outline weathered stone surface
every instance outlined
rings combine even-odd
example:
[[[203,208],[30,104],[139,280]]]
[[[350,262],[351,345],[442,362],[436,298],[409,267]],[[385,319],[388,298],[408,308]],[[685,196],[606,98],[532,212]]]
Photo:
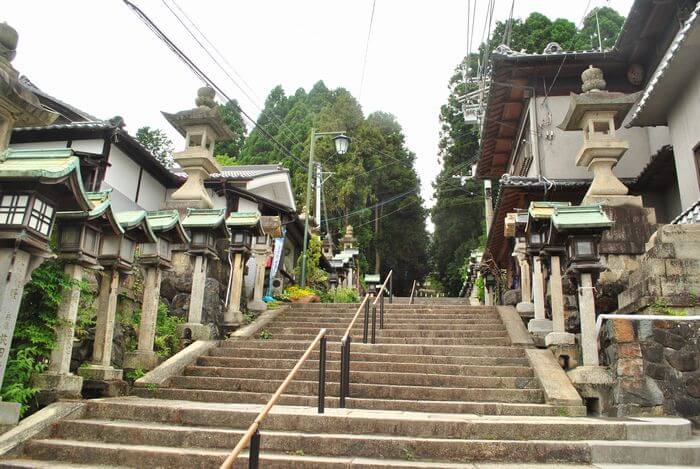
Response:
[[[680,371],[695,371],[698,367],[698,358],[694,353],[677,351],[666,349],[664,353],[665,358],[670,365]]]
[[[641,346],[642,353],[645,360],[650,362],[657,363],[661,363],[663,359],[663,346],[660,344],[652,342],[644,342]]]
[[[664,366],[656,363],[648,362],[645,365],[645,373],[652,378],[659,380],[663,380],[666,379],[666,371]]]
[[[634,328],[633,324],[631,320],[621,319],[617,319],[609,321],[612,325],[613,330],[612,332],[613,336],[618,343],[626,343],[635,341],[635,335]]]
[[[686,387],[688,394],[693,397],[700,398],[700,376],[694,376],[686,381]]]
[[[617,353],[619,358],[622,359],[642,358],[642,354],[640,346],[638,343],[634,342],[635,343],[629,343],[619,344],[617,348]]]
[[[624,379],[619,382],[616,391],[618,395],[618,402],[623,404],[630,403],[640,404],[647,407],[652,407],[660,405],[664,403],[664,397],[663,393],[656,382],[651,377],[643,377],[640,379]]]
[[[653,339],[664,346],[677,350],[682,348],[685,343],[684,338],[676,334],[665,329],[662,329],[657,326],[653,332]]]
[[[625,377],[640,378],[643,373],[643,362],[641,358],[636,359],[618,359],[618,362],[616,364],[616,375],[620,377]]]
[[[504,293],[503,297],[503,301],[504,305],[514,306],[521,301],[521,290],[509,290]]]

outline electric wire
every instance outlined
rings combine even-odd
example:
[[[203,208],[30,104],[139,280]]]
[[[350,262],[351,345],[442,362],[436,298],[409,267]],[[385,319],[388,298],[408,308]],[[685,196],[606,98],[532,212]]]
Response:
[[[161,30],[157,26],[142,10],[128,0],[122,0],[159,39],[165,43],[168,48],[179,57],[201,81],[214,89],[221,96],[228,101],[232,101],[230,97],[214,82]],[[236,109],[277,146],[285,154],[298,161],[304,169],[308,171],[306,164],[295,156],[262,126],[241,108],[240,105],[235,105]]]
[[[376,4],[376,0],[373,0],[371,13],[366,44],[362,67],[360,85],[358,93],[358,103],[361,102],[362,95],[366,69],[368,55],[371,37]]]

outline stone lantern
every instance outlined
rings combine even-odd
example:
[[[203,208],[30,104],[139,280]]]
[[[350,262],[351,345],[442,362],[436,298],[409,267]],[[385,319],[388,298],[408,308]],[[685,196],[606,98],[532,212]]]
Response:
[[[364,279],[368,292],[373,293],[371,294],[375,295],[378,287],[381,283],[380,274],[365,274]]]
[[[253,244],[259,235],[263,235],[260,224],[260,212],[231,212],[226,220],[226,225],[231,231],[231,245],[230,250],[233,255],[229,285],[228,305],[224,317],[224,324],[226,329],[232,330],[243,324],[243,317],[241,309],[241,302],[243,291],[243,280],[246,261],[257,244]]]
[[[145,211],[141,210],[116,213],[116,219],[123,230],[123,234],[111,234],[102,236],[99,259],[100,264],[104,268],[99,289],[95,336],[92,358],[88,366],[79,368],[79,375],[89,380],[104,381],[121,381],[123,370],[117,369],[111,366],[113,338],[121,276],[130,274],[133,267],[135,253],[138,243],[156,243],[156,237],[147,222]]]
[[[332,259],[334,255],[334,245],[333,240],[330,233],[327,233],[323,240],[322,247],[322,253],[324,257],[328,260]]]
[[[0,277],[2,281],[0,286],[0,383],[1,387],[19,309],[25,284],[30,280],[32,271],[41,264],[45,258],[52,257],[48,242],[57,213],[62,210],[83,212],[90,210],[91,204],[82,188],[79,161],[70,149],[56,149],[28,150],[0,150]],[[19,404],[0,402],[0,425],[16,424],[19,416]],[[7,96],[0,96],[1,103]]]
[[[612,226],[612,222],[606,215],[601,206],[556,207],[552,219],[553,227],[565,241],[567,254],[566,273],[574,278],[578,286],[578,297],[581,332],[582,357],[584,367],[595,367],[599,366],[597,339],[595,330],[594,277],[604,269],[598,253],[598,244],[604,231],[608,230]]]
[[[179,189],[172,194],[169,203],[172,207],[183,210],[187,208],[200,208],[209,209],[213,207],[213,203],[204,186],[204,181],[211,174],[221,172],[220,168],[214,157],[215,144],[217,140],[229,140],[236,137],[221,118],[215,100],[215,90],[207,86],[199,89],[196,101],[197,108],[179,112],[175,114],[162,113],[166,119],[185,139],[185,150],[173,154],[173,158],[187,174],[187,180]]]
[[[536,336],[541,338],[553,330],[553,325],[551,320],[546,319],[545,308],[545,286],[542,254],[547,255],[546,246],[552,214],[555,206],[569,206],[570,202],[555,202],[543,201],[541,202],[531,202],[528,211],[528,219],[525,230],[526,240],[526,250],[532,259],[532,277],[534,309],[534,318],[528,324],[528,330]],[[558,290],[561,297],[561,308],[556,310],[556,314],[561,314],[561,323],[563,328],[563,294],[561,290],[561,278],[559,274],[552,289],[556,289],[558,284]],[[559,262],[559,256],[555,255],[554,264],[560,271]],[[553,315],[555,314],[553,306]]]
[[[102,236],[122,235],[123,231],[111,208],[110,191],[86,193],[93,208],[89,211],[65,211],[57,213],[57,222],[56,251],[59,257],[65,261],[64,273],[72,282],[71,287],[62,289],[60,302],[57,313],[58,323],[54,328],[56,335],[56,345],[52,350],[49,366],[46,372],[32,376],[31,385],[36,388],[54,394],[50,397],[68,397],[77,398],[81,397],[82,377],[70,373],[70,368],[75,326],[80,300],[80,288],[78,284],[83,278],[84,269],[102,270],[99,261],[99,250]]]
[[[160,300],[160,291],[162,271],[172,269],[172,252],[173,246],[190,242],[189,238],[183,226],[180,222],[177,210],[148,211],[146,217],[148,224],[157,238],[156,242],[140,244],[140,263],[145,269],[144,287],[138,336],[138,347],[136,351],[125,355],[124,368],[149,370],[155,368],[158,364],[158,358],[154,350],[155,331]]]
[[[526,235],[525,230],[527,225],[528,215],[528,211],[518,211],[513,213],[512,222],[512,236],[514,240],[513,256],[516,260],[519,268],[520,274],[521,300],[516,306],[516,311],[523,316],[531,316],[534,312],[534,305],[532,302],[531,271],[526,246],[527,248]]]
[[[253,311],[260,312],[265,311],[267,307],[266,303],[262,300],[263,296],[265,276],[266,272],[266,261],[272,253],[272,239],[278,237],[282,236],[281,221],[280,216],[261,216],[260,221],[261,230],[256,238],[256,242],[253,248],[253,253],[255,257],[255,279],[252,299],[248,304],[248,309]]]
[[[202,322],[202,313],[207,272],[209,259],[219,258],[215,245],[219,239],[229,239],[229,232],[225,223],[225,209],[198,209],[188,208],[182,223],[185,229],[189,231],[190,241],[189,254],[194,257],[194,265],[187,323],[178,326],[181,337],[193,340],[209,340],[212,334],[210,328]]]
[[[625,196],[629,189],[611,172],[629,147],[629,142],[617,136],[616,130],[619,129],[626,114],[638,99],[639,93],[629,94],[606,91],[606,83],[600,69],[591,66],[581,74],[583,94],[571,94],[569,110],[559,128],[566,131],[581,130],[583,135],[583,144],[576,157],[576,165],[586,168],[593,173],[593,180],[584,198],[583,203],[603,202],[604,200],[618,196]]]

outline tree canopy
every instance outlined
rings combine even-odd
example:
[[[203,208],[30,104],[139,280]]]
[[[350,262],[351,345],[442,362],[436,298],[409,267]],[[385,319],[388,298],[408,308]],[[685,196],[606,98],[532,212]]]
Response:
[[[153,129],[147,126],[145,126],[138,129],[134,137],[159,160],[166,168],[170,168],[173,166],[174,162],[172,154],[173,152],[173,146],[172,141],[168,138],[166,133],[161,129]]]

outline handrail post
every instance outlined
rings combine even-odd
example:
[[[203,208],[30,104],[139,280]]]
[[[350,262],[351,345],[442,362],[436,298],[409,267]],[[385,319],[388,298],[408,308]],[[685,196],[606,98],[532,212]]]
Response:
[[[257,428],[250,442],[249,453],[249,469],[259,469],[259,463],[260,441],[261,437],[258,429]]]
[[[342,340],[341,343],[340,371],[339,378],[339,408],[345,408],[345,396],[344,392],[345,388],[345,379],[346,357],[346,340]]]
[[[345,403],[345,399],[349,398],[350,378],[351,352],[352,337],[348,336],[345,353],[346,353],[346,365],[345,372],[346,374],[344,382],[345,387],[344,396],[344,405]]]
[[[369,316],[369,301],[365,301],[364,312],[363,338],[363,343],[367,344],[368,338]]]
[[[372,305],[372,322],[371,343],[375,345],[376,331],[376,305]]]
[[[384,295],[382,294],[380,298],[380,319],[379,330],[383,329],[384,323]]]
[[[323,414],[325,410],[325,395],[326,373],[326,358],[327,338],[324,336],[321,340],[319,346],[319,373],[318,396],[318,413]]]
[[[389,281],[389,288],[390,292],[389,301],[390,304],[393,304],[393,298],[394,294],[393,289],[393,270],[390,274]]]

